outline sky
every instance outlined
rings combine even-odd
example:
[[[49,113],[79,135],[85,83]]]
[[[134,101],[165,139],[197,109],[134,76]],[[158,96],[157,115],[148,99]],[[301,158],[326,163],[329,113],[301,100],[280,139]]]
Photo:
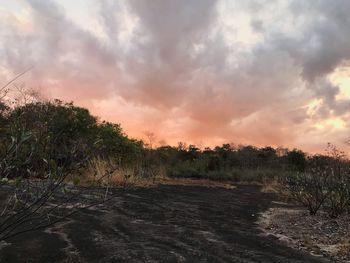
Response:
[[[350,1],[346,0],[175,0],[0,0],[0,86],[28,68],[34,67],[16,82],[29,88],[38,90],[45,98],[59,98],[89,108],[93,114],[102,119],[119,123],[130,137],[143,138],[147,131],[153,132],[159,141],[174,145],[181,141],[203,146],[212,146],[224,143],[251,144],[262,147],[268,145],[302,149],[309,152],[322,152],[328,141],[350,153],[350,147],[346,143],[350,138],[350,42]]]

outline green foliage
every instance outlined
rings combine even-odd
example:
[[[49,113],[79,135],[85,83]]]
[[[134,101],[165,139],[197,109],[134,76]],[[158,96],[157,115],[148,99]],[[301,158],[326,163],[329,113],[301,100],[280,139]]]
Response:
[[[287,162],[286,155],[278,155],[275,149],[271,147],[265,147],[260,149],[252,146],[235,146],[231,144],[224,144],[213,149],[206,148],[202,151],[193,145],[186,146],[184,143],[179,143],[179,147],[163,146],[153,150],[153,159],[159,159],[162,166],[166,168],[167,175],[171,177],[183,177],[200,179],[221,180],[252,182],[262,183],[266,181],[275,180],[279,174],[283,174],[295,168]]]
[[[116,160],[118,160],[121,166],[125,165],[129,165],[135,162],[139,157],[141,153],[141,147],[140,143],[134,140],[130,140],[123,132],[119,124],[115,124],[108,122],[103,122],[97,126],[96,132],[96,136],[97,140],[94,146],[95,151],[99,156],[104,158],[111,157]]]
[[[187,167],[179,166],[168,170],[169,177],[181,178],[206,179],[216,181],[227,181],[249,183],[255,183],[262,184],[268,182],[273,181],[279,177],[284,172],[268,169],[260,168],[262,169],[245,169],[233,168],[229,170],[219,170],[207,171],[199,169],[192,167]]]
[[[129,139],[123,132],[120,125],[106,122],[99,123],[95,117],[91,115],[87,109],[75,106],[71,103],[65,103],[58,100],[46,102],[34,102],[19,106],[11,109],[1,104],[0,110],[1,116],[0,121],[4,124],[0,132],[0,155],[1,159],[0,168],[0,177],[42,177],[47,175],[47,171],[52,170],[53,166],[68,170],[80,163],[84,163],[93,156],[100,156],[102,157],[111,156],[122,164],[130,164],[137,161],[141,147],[139,143]]]
[[[300,150],[296,149],[291,150],[293,151],[288,152],[286,157],[287,157],[288,164],[295,170],[298,171],[304,171],[307,165],[307,162],[305,153]]]
[[[79,185],[81,180],[80,179],[78,176],[75,176],[73,179],[73,184],[75,185]]]

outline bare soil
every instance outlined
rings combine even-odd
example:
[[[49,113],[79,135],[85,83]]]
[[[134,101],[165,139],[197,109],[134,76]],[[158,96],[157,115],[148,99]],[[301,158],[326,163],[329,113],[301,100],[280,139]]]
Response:
[[[132,189],[125,191],[121,189],[115,189],[116,198],[103,206],[85,210],[73,216],[68,220],[48,229],[19,236],[0,245],[0,262],[159,262],[327,262],[322,259],[284,245],[275,238],[270,236],[262,236],[263,231],[258,229],[257,221],[260,213],[267,210],[276,198],[274,194],[262,193],[259,187],[249,186],[239,186],[234,189],[177,185],[161,185],[157,187]]]
[[[274,203],[278,205],[264,212],[261,217],[259,223],[265,232],[264,236],[273,236],[285,244],[296,249],[305,250],[312,254],[326,257],[335,262],[350,262],[350,218],[348,214],[335,219],[330,218],[327,213],[320,211],[316,216],[310,216],[309,212],[303,208]]]

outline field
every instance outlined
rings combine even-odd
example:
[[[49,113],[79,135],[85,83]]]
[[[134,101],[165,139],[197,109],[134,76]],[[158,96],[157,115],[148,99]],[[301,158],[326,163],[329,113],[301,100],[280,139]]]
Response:
[[[256,223],[261,213],[273,205],[272,201],[278,197],[274,194],[263,193],[258,186],[216,187],[211,187],[187,185],[163,185],[153,187],[129,189],[125,191],[117,188],[113,190],[116,197],[102,206],[84,210],[65,221],[45,230],[27,233],[1,244],[0,262],[326,262],[319,259],[285,246],[272,237],[263,237]]]

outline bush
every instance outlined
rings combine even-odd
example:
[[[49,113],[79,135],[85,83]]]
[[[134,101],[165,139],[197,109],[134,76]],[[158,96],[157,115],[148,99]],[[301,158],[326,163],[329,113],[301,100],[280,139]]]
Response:
[[[291,175],[282,178],[282,184],[290,197],[294,200],[308,208],[310,215],[315,215],[324,203],[328,194],[328,190],[326,187],[326,182],[328,174],[321,169],[316,168],[305,172],[297,172]]]
[[[75,106],[71,103],[64,103],[58,100],[46,102],[35,102],[15,107],[14,109],[7,109],[5,114],[1,114],[0,121],[4,123],[0,132],[0,153],[2,161],[0,164],[0,177],[40,177],[46,174],[45,162],[53,161],[66,170],[78,163],[86,162],[94,156],[100,156],[104,158],[111,158],[118,160],[119,164],[128,165],[135,162],[139,158],[141,146],[137,141],[130,140],[123,132],[120,125],[106,122],[99,123],[95,117],[91,115],[87,109]]]
[[[325,208],[328,212],[331,217],[335,218],[344,213],[350,206],[350,165],[344,153],[340,151],[332,145],[329,145],[328,150],[328,154],[330,158],[328,158],[328,165],[330,170],[330,174],[329,179],[327,182],[327,187],[329,194],[326,200],[325,204]]]
[[[328,144],[328,155],[326,156],[317,155],[309,158],[307,169],[303,172],[296,172],[286,177],[281,178],[281,182],[289,196],[296,201],[307,207],[311,215],[315,215],[320,208],[324,208],[328,212],[329,216],[335,218],[347,211],[350,206],[350,163],[345,157],[344,153],[338,150],[332,145]]]

